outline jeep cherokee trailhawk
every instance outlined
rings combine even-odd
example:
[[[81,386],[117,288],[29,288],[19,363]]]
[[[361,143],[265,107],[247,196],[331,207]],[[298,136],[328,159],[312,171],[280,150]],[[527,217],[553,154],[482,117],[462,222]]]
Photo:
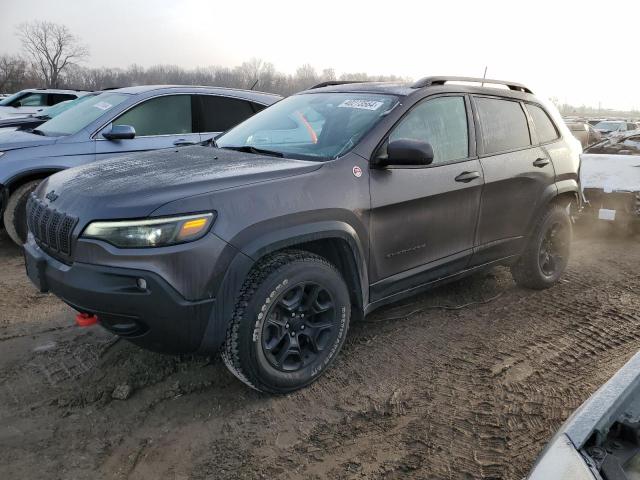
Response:
[[[25,249],[28,276],[43,291],[51,291],[80,312],[98,316],[101,326],[143,347],[159,351],[212,354],[221,349],[224,362],[239,379],[259,391],[288,392],[312,383],[333,362],[345,339],[351,318],[362,317],[376,308],[428,288],[498,264],[510,265],[516,283],[541,290],[556,283],[567,265],[571,233],[570,209],[579,202],[579,145],[554,110],[537,99],[528,88],[515,83],[483,80],[485,86],[472,85],[477,79],[430,76],[413,84],[363,83],[326,83],[282,100],[205,145],[133,155],[67,170],[44,180],[27,202],[29,236]]]

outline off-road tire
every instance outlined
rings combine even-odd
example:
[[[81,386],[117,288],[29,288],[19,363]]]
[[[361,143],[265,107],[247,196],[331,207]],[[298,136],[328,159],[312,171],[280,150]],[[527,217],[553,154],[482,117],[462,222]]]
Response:
[[[26,203],[31,192],[33,192],[42,180],[33,180],[22,185],[15,190],[9,197],[3,216],[3,221],[5,229],[10,238],[20,247],[26,242],[27,234]]]
[[[557,283],[564,272],[568,263],[570,246],[572,235],[572,223],[567,208],[559,205],[551,205],[541,216],[536,224],[531,237],[519,260],[510,269],[515,282],[520,286],[540,290],[548,288]],[[553,225],[559,225],[565,229],[567,246],[566,253],[552,275],[545,274],[541,266],[540,257],[541,248],[546,234]]]
[[[235,376],[250,387],[260,391],[279,394],[291,392],[307,386],[318,378],[332,363],[343,345],[348,329],[351,310],[349,291],[340,273],[330,262],[319,256],[308,252],[296,250],[287,250],[269,256],[262,260],[252,270],[243,284],[221,353],[224,363]],[[304,366],[299,370],[292,372],[280,371],[270,363],[263,349],[263,331],[264,323],[288,288],[307,281],[317,282],[332,295],[335,311],[336,338],[332,339],[325,352],[317,360],[317,364]]]

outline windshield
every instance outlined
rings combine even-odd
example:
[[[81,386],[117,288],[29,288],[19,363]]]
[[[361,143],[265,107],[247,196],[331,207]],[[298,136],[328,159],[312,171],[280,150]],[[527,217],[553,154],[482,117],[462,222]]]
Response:
[[[276,152],[295,158],[306,158],[320,160],[336,158],[350,150],[398,101],[397,97],[389,95],[356,93],[315,93],[296,95],[285,99],[262,111],[229,131],[215,141],[219,148],[236,148],[249,147]]]
[[[89,94],[73,100],[64,101],[57,104],[51,107],[48,107],[38,114],[40,116],[47,116],[45,117],[53,118],[63,112],[95,96],[95,94]]]
[[[609,131],[615,131],[619,129],[623,123],[619,122],[615,122],[603,121],[598,123],[597,123],[594,128]]]
[[[24,90],[19,92],[15,93],[5,98],[0,101],[0,106],[10,106],[11,103],[25,94]]]
[[[110,93],[103,93],[98,95],[90,97],[73,108],[68,109],[40,126],[37,131],[47,136],[58,136],[71,135],[80,131],[106,112],[110,110],[128,98],[128,94]]]

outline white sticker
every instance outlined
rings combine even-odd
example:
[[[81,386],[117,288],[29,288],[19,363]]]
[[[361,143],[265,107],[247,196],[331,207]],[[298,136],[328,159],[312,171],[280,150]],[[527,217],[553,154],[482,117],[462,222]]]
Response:
[[[616,214],[616,210],[607,209],[601,208],[599,211],[598,218],[603,220],[614,221],[615,221]]]
[[[102,101],[95,104],[94,107],[104,111],[109,110],[113,105],[103,101]]]
[[[383,104],[383,102],[371,100],[347,99],[342,102],[337,108],[353,108],[357,109],[370,110],[374,111],[380,108]]]
[[[362,175],[362,170],[358,165],[354,166],[352,170],[353,174],[356,178],[360,178]]]

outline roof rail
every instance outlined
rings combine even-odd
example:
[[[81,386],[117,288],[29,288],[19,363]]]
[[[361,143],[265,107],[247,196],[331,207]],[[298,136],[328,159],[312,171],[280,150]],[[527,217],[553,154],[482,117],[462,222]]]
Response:
[[[348,84],[362,83],[366,83],[368,81],[364,80],[357,80],[343,81],[339,81],[333,80],[335,81],[328,81],[322,82],[311,87],[308,89],[315,89],[330,86],[334,86]]]
[[[485,84],[494,84],[505,85],[511,90],[532,94],[533,92],[527,87],[521,84],[514,82],[500,80],[470,77],[446,76],[433,76],[429,77],[425,77],[415,82],[412,86],[412,88],[422,88],[439,85],[443,85],[447,82],[453,81],[458,82],[471,82]]]

